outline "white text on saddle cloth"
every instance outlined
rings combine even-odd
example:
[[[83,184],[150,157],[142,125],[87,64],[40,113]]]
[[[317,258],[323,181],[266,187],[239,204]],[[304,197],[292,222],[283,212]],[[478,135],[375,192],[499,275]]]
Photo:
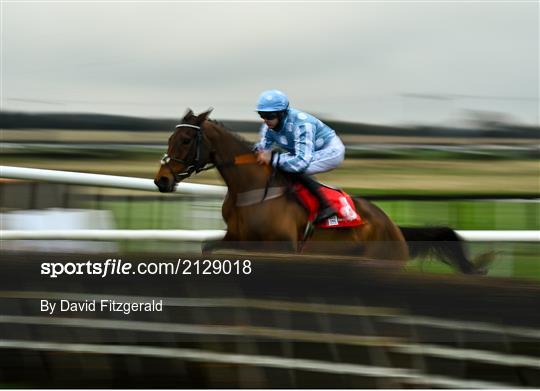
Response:
[[[346,197],[339,197],[339,202],[341,203],[341,207],[339,210],[339,215],[346,221],[352,221],[358,218],[358,214],[355,211],[349,204]]]

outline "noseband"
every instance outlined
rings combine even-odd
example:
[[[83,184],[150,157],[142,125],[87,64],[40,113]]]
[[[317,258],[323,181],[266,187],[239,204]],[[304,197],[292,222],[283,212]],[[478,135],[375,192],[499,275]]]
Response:
[[[201,145],[203,144],[201,127],[199,126],[188,124],[178,124],[175,128],[186,127],[197,129],[196,141],[194,147],[196,148],[194,161],[190,161],[170,156],[166,153],[164,155],[161,160],[161,165],[166,165],[177,182],[189,177],[195,172],[195,173],[214,168],[214,164],[206,167],[207,163],[205,162],[201,164],[200,160],[201,150]],[[186,167],[183,171],[176,173],[171,166],[169,161],[173,161],[185,165]]]

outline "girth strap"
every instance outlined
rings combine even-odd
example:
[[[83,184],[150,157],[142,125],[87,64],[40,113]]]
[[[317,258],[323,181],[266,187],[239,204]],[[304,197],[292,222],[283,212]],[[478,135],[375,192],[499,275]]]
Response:
[[[286,191],[286,187],[283,186],[279,187],[273,187],[256,189],[241,193],[238,193],[237,196],[236,206],[247,206],[252,205],[273,199],[277,198],[283,195]]]

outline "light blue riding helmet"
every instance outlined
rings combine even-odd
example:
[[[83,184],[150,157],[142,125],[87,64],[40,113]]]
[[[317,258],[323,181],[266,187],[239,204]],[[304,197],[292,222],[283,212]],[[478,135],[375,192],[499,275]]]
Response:
[[[282,111],[287,109],[289,105],[289,101],[286,95],[282,92],[278,90],[267,90],[262,93],[259,98],[257,104],[257,112],[271,112]]]

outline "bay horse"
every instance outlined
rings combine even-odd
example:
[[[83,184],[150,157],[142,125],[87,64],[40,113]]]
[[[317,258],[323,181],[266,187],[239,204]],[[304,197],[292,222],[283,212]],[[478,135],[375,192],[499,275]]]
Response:
[[[251,145],[218,122],[208,119],[212,109],[197,115],[189,109],[168,140],[168,149],[162,160],[154,181],[160,192],[172,192],[177,184],[192,175],[206,169],[215,167],[227,185],[228,191],[222,207],[222,215],[227,227],[223,240],[207,243],[202,248],[207,253],[218,248],[227,248],[228,244],[249,243],[282,243],[288,250],[295,251],[306,240],[306,251],[317,251],[317,246],[311,244],[335,242],[339,243],[338,248],[344,248],[343,244],[352,245],[357,256],[368,259],[405,262],[413,257],[430,253],[463,273],[472,274],[484,273],[483,265],[477,266],[466,257],[463,240],[449,227],[410,228],[397,226],[379,207],[360,197],[353,198],[357,212],[364,222],[360,226],[328,229],[315,228],[307,241],[306,229],[309,223],[307,212],[290,191],[285,191],[289,184],[285,174],[266,165],[258,165]]]

